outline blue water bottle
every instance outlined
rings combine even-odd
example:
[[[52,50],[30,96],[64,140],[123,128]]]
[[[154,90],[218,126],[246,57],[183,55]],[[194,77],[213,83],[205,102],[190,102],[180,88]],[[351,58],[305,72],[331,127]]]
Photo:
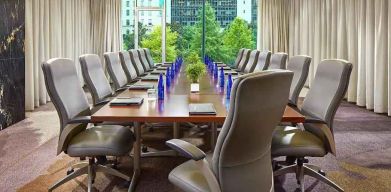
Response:
[[[220,87],[223,88],[225,83],[225,75],[223,67],[221,67],[220,72]]]
[[[174,79],[175,77],[175,68],[172,64],[171,69],[171,74],[170,72],[171,76],[171,79]]]
[[[231,92],[232,86],[232,82],[233,84],[232,79],[232,75],[230,74],[228,75],[227,86],[227,92],[226,96],[227,94],[227,99],[230,99]]]
[[[170,87],[171,81],[170,70],[171,69],[167,68],[166,77],[166,86],[168,90],[168,87]]]
[[[214,71],[213,75],[214,73],[214,77],[217,81],[218,77],[218,67],[216,63],[214,65],[214,69],[213,73]]]
[[[158,88],[158,100],[164,100],[164,85],[163,76],[161,73],[159,77]]]

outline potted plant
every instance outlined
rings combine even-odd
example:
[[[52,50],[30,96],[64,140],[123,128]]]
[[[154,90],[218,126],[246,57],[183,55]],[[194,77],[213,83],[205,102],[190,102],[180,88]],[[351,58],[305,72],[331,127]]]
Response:
[[[186,63],[187,63],[186,72],[188,78],[191,82],[191,92],[199,92],[199,80],[201,76],[205,74],[206,70],[206,68],[204,64],[201,61],[197,53],[191,53],[188,57]]]

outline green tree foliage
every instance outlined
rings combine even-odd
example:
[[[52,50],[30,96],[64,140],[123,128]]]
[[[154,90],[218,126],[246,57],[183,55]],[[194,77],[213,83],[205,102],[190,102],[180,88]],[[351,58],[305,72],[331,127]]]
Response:
[[[129,50],[134,48],[134,33],[130,33],[128,34],[124,34],[123,37],[123,45],[124,50]],[[146,37],[147,29],[141,22],[138,23],[139,27],[138,29],[139,33],[139,42],[140,42]]]
[[[178,54],[186,58],[191,51],[190,43],[192,39],[194,31],[194,26],[187,25],[183,26],[181,24],[177,23],[173,23],[169,25],[172,31],[179,33],[176,45],[177,46]]]
[[[246,48],[251,49],[254,47],[253,34],[252,30],[249,26],[246,21],[238,17],[234,19],[234,20],[227,28],[224,33],[223,38],[223,43],[225,48],[227,52],[228,58],[227,63],[233,63],[237,55],[238,50],[242,48]]]
[[[216,60],[225,61],[227,57],[226,52],[224,49],[222,41],[222,35],[221,28],[216,19],[215,11],[209,3],[206,3],[205,10],[205,17],[206,35],[205,33],[206,39],[206,54],[210,56]],[[198,20],[194,28],[193,33],[193,37],[190,44],[191,46],[191,50],[199,52],[201,55],[202,47],[202,9],[200,9],[197,16]]]
[[[149,48],[151,51],[151,53],[155,62],[161,62],[162,54],[162,27],[160,26],[155,26],[152,30],[150,34],[141,41],[141,44],[143,48]],[[168,27],[166,29],[166,60],[169,61],[174,61],[177,56],[177,49],[176,45],[178,36],[178,33],[174,32]]]

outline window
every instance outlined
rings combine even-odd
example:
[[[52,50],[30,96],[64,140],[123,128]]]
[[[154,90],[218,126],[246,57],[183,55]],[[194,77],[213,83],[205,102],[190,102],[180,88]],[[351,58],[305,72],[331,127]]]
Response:
[[[130,1],[126,1],[126,7],[130,7]]]
[[[126,10],[126,16],[130,16],[130,10]]]

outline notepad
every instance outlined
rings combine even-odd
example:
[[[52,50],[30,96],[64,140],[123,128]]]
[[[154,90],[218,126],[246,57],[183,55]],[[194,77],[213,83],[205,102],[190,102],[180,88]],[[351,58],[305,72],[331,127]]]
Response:
[[[148,75],[150,76],[146,76],[141,78],[143,82],[144,81],[158,81],[159,80],[159,76],[154,76]]]
[[[236,75],[239,73],[235,71],[225,71],[225,75],[231,74],[232,75]]]
[[[143,102],[144,98],[136,97],[131,97],[125,98],[125,97],[123,98],[117,98],[113,99],[110,103],[110,106],[124,106],[137,105],[141,105]]]
[[[192,103],[194,104],[189,104],[189,114],[192,115],[216,115],[217,113],[213,104],[211,103],[195,103],[197,104]]]
[[[144,90],[153,89],[154,87],[154,85],[150,84],[136,84],[128,86],[129,90]]]

